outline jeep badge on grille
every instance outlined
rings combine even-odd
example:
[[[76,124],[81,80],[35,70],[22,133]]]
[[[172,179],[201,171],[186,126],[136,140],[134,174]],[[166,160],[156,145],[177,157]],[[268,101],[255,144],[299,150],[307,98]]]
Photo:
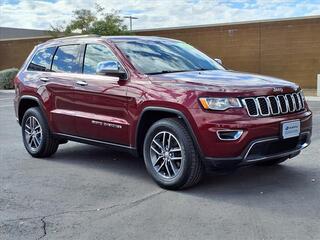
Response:
[[[283,92],[283,88],[277,87],[279,88],[273,88],[273,92],[281,92],[282,93]]]

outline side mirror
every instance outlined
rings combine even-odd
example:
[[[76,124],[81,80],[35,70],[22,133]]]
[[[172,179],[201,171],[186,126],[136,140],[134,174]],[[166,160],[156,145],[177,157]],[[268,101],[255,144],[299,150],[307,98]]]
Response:
[[[223,65],[222,60],[218,58],[216,58],[213,60],[217,62],[221,65]]]
[[[99,62],[96,69],[96,74],[101,75],[107,75],[112,76],[119,77],[119,79],[125,79],[127,76],[125,71],[124,71],[118,61],[104,61],[103,62]]]

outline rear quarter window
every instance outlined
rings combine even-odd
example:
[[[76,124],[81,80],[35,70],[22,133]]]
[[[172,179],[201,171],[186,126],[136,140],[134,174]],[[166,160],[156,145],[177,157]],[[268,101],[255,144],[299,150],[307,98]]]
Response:
[[[55,53],[56,47],[49,47],[51,48],[42,49],[37,51],[33,58],[28,67],[28,70],[33,71],[50,71],[52,61],[54,53]]]

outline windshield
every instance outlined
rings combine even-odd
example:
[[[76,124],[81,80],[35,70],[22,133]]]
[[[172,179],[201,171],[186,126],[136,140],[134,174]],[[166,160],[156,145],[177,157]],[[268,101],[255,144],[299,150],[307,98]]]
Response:
[[[202,70],[224,70],[223,66],[222,66],[195,48],[183,42],[166,40],[130,40],[126,41],[122,41],[116,42],[116,44],[120,50],[124,53],[138,71],[145,74],[157,74],[175,72],[193,71]]]

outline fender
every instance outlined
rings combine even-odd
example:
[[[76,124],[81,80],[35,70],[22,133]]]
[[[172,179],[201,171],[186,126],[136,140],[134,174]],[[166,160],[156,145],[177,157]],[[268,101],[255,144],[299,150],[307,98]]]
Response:
[[[45,113],[46,113],[45,108],[43,105],[43,103],[39,100],[40,99],[36,97],[31,95],[24,95],[19,98],[17,109],[18,107],[18,114],[19,124],[21,124],[20,118],[22,121],[22,117],[24,116],[19,116],[19,114],[20,104],[22,100],[29,100],[36,101],[40,108],[42,112],[42,113],[46,120],[48,124],[49,124],[47,116]]]
[[[185,115],[185,114],[178,110],[170,108],[164,107],[155,107],[151,106],[153,107],[145,107],[142,111],[138,120],[136,128],[135,139],[135,144],[139,143],[138,142],[138,133],[143,115],[147,112],[152,111],[160,111],[170,113],[172,113],[176,115],[184,122],[187,127],[188,130],[191,135],[193,141],[201,157],[205,156],[203,154],[197,138],[189,121]],[[136,148],[138,149],[137,145]]]

